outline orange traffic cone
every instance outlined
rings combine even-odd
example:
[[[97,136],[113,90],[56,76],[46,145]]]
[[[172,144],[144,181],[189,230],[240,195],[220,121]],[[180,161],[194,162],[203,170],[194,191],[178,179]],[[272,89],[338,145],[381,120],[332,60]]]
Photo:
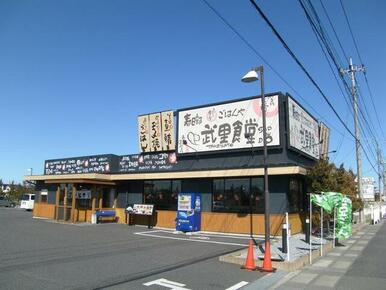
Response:
[[[242,268],[243,269],[244,269],[252,271],[256,270],[257,268],[255,265],[253,249],[253,243],[252,238],[249,242],[248,250],[247,255],[247,256],[244,267],[243,265]]]
[[[265,243],[265,250],[263,263],[262,267],[258,267],[259,270],[263,272],[274,272],[276,269],[272,267],[271,257],[270,250],[270,243],[271,242],[267,241]]]

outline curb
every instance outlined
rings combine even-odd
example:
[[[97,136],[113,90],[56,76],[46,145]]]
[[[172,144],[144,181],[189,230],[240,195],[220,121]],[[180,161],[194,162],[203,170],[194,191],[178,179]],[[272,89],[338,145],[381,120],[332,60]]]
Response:
[[[302,269],[305,265],[310,265],[309,260],[309,254],[299,257],[291,262],[285,261],[278,261],[272,260],[272,266],[277,269],[282,271],[291,272],[296,271]],[[219,261],[229,263],[235,264],[241,266],[243,266],[245,262],[245,258],[240,257],[241,253],[245,252],[247,250],[245,249],[228,254],[219,257]],[[333,249],[333,241],[329,241],[323,245],[323,256],[319,255],[321,254],[320,248],[312,251],[312,261],[314,261],[325,256],[329,252]],[[370,224],[356,224],[357,226],[352,229],[352,234],[354,234],[362,229]],[[259,265],[261,259],[257,258],[259,259],[254,259],[256,265]]]

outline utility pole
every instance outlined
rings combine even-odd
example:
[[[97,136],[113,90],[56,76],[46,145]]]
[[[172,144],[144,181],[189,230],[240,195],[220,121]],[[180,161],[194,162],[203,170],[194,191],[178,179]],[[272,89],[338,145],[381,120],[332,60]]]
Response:
[[[355,73],[360,71],[362,72],[365,70],[363,66],[354,66],[352,62],[352,58],[349,59],[349,68],[346,70],[342,68],[340,70],[341,75],[348,74],[350,77],[352,86],[351,91],[353,100],[354,114],[355,136],[356,150],[357,172],[358,187],[359,197],[363,200],[362,188],[361,184],[362,172],[362,165],[360,145],[360,138],[359,123],[358,110],[359,112],[358,103],[358,99],[357,90],[356,86]]]
[[[386,180],[385,179],[385,161],[383,159],[383,155],[382,158],[382,175],[383,187],[383,191],[382,201],[384,201],[383,199],[384,199],[386,194],[385,187]]]
[[[383,163],[381,151],[379,147],[379,145],[377,141],[375,141],[376,143],[377,150],[377,154],[378,172],[378,182],[379,198],[380,202],[382,199],[381,184],[381,180],[383,180],[381,173],[383,174],[383,167],[382,163]]]

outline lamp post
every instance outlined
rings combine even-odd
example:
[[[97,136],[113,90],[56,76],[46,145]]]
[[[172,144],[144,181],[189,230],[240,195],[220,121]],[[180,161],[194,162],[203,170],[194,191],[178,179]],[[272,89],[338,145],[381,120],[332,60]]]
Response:
[[[28,172],[29,170],[31,177],[33,174],[33,168],[28,168]]]
[[[272,267],[270,249],[270,208],[268,180],[268,171],[267,160],[268,156],[267,149],[267,143],[266,134],[267,136],[266,127],[266,111],[264,89],[264,70],[263,66],[259,66],[252,69],[242,78],[242,82],[246,82],[247,83],[257,81],[259,77],[258,73],[260,73],[261,95],[261,109],[262,113],[263,133],[263,147],[264,155],[263,159],[264,175],[264,191],[265,209],[264,213],[265,225],[265,248],[263,265],[260,269],[265,272],[271,272],[274,270]]]

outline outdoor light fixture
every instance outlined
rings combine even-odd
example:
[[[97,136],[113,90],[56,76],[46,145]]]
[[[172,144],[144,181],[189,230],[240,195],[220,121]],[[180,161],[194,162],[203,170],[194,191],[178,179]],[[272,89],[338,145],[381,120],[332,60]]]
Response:
[[[242,82],[246,82],[247,83],[252,82],[258,80],[258,76],[257,72],[253,69],[247,73],[242,79]]]
[[[268,155],[267,151],[267,147],[266,114],[266,110],[264,90],[264,70],[263,66],[259,66],[252,69],[242,78],[242,82],[248,83],[253,82],[259,80],[258,72],[260,74],[261,94],[261,104],[263,132],[263,145],[264,155],[263,159],[264,173],[264,191],[265,209],[264,213],[265,225],[265,248],[263,265],[260,269],[265,272],[271,272],[275,270],[272,267],[271,257],[270,250],[270,208],[268,182],[268,172],[267,159]]]

